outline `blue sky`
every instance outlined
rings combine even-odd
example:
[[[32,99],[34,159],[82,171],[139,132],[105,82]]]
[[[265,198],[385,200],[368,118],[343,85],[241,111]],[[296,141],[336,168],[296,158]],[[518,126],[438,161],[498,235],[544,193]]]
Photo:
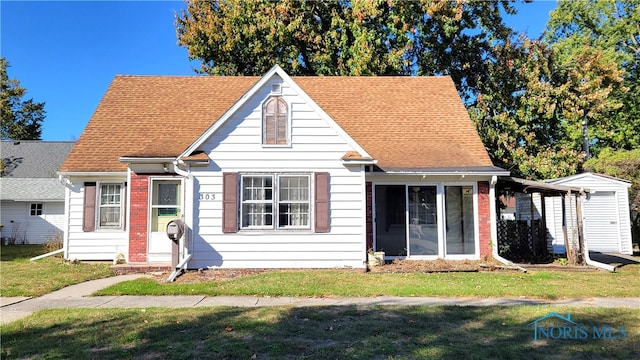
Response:
[[[9,61],[8,76],[20,81],[21,86],[28,90],[26,98],[32,98],[37,102],[45,102],[46,118],[43,125],[42,140],[75,140],[79,137],[113,78],[116,74],[139,75],[195,75],[193,69],[198,64],[189,61],[186,49],[178,46],[174,21],[175,13],[186,7],[184,1],[22,1],[0,0],[0,54]],[[526,31],[530,37],[538,37],[545,26],[549,13],[555,6],[555,1],[541,1],[517,6],[521,9],[518,15],[505,17],[505,21],[519,31]]]

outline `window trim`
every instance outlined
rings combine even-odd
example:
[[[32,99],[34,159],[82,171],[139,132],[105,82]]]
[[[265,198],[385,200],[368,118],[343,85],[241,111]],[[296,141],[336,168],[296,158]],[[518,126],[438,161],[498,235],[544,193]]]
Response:
[[[241,231],[282,231],[286,232],[291,231],[313,231],[314,207],[312,174],[308,173],[240,173],[239,176],[239,193],[238,210],[239,214],[238,223],[238,229]],[[245,215],[244,206],[247,203],[244,198],[244,178],[260,177],[264,178],[271,177],[272,181],[272,196],[270,201],[262,201],[258,202],[271,204],[272,210],[271,214],[272,218],[272,225],[246,226],[243,225]],[[280,226],[280,203],[289,203],[280,200],[280,190],[281,178],[285,178],[290,177],[303,177],[307,179],[307,198],[305,202],[298,202],[296,203],[307,204],[307,224],[300,226],[291,225]]]
[[[42,216],[44,213],[44,203],[30,203],[30,216]]]
[[[96,186],[96,190],[95,217],[96,217],[95,228],[97,230],[120,230],[124,229],[124,215],[125,207],[124,209],[125,198],[126,194],[124,193],[125,189],[125,182],[116,182],[106,181],[104,182],[97,182]],[[120,191],[120,201],[118,205],[114,205],[108,206],[102,204],[102,197],[103,187],[108,185],[116,185],[120,186],[119,193]],[[119,223],[118,225],[101,225],[100,219],[103,208],[114,208],[119,207],[120,208]]]
[[[261,118],[261,142],[263,147],[291,147],[291,106],[286,100],[283,96],[269,96],[262,105]],[[275,143],[268,143],[266,138],[267,134],[266,113],[266,109],[268,105],[272,101],[281,101],[286,107],[285,115],[286,133],[284,143],[278,143],[278,139],[277,135],[278,131],[276,122],[275,135]]]

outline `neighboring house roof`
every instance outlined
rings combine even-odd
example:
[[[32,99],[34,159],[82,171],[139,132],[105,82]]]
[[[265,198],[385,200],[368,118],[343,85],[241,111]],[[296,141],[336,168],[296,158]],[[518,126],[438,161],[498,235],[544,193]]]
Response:
[[[494,167],[463,105],[450,77],[291,77],[293,81],[378,163],[381,169],[465,169],[502,170]],[[126,164],[119,161],[119,157],[177,157],[191,145],[250,89],[262,77],[223,77],[207,76],[189,77],[167,76],[116,76],[97,109],[60,171],[65,172],[126,172]]]
[[[67,142],[27,140],[20,141],[2,141],[0,145],[0,152],[3,164],[3,168],[0,180],[0,199],[16,201],[41,201],[64,200],[64,187],[57,178],[56,172],[73,147],[74,142]]]
[[[0,141],[0,153],[4,167],[0,177],[21,178],[57,178],[57,174],[58,169],[74,146],[74,142],[68,141],[44,141],[36,140],[4,141]]]
[[[629,187],[632,185],[631,181],[603,174],[587,172],[577,174],[565,177],[545,180],[545,182],[557,184],[561,184],[572,181],[581,179],[590,178],[599,178],[606,181],[611,182],[618,183],[624,186]]]
[[[61,183],[58,178],[0,178],[2,188],[0,192],[0,200],[7,201],[40,201],[44,202],[49,201],[64,201],[64,187]]]

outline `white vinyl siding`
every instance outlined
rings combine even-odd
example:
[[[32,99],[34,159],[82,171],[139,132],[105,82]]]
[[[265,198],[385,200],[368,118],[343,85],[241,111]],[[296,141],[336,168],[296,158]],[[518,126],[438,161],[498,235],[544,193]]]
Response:
[[[128,253],[128,232],[122,228],[114,229],[100,229],[95,231],[83,232],[84,181],[95,181],[95,179],[72,178],[71,180],[73,185],[66,188],[67,196],[67,205],[68,221],[65,236],[66,247],[65,254],[65,258],[69,259],[88,260],[113,260],[117,253]],[[108,179],[104,178],[105,183],[124,183],[126,179]]]
[[[363,267],[365,259],[365,232],[364,174],[359,167],[346,168],[340,159],[348,152],[355,150],[336,130],[329,121],[318,113],[285,83],[281,83],[282,95],[289,106],[290,122],[290,146],[263,146],[262,131],[262,101],[268,98],[274,82],[281,82],[276,76],[272,84],[268,82],[211,136],[200,147],[213,160],[209,168],[191,168],[200,193],[216,193],[216,201],[198,201],[199,196],[197,192],[193,196],[196,217],[193,221],[193,256],[188,267],[257,268],[288,268]],[[239,178],[269,173],[281,179],[288,176],[295,178],[301,175],[309,179],[309,207],[307,220],[305,205],[293,199],[286,200],[274,189],[273,225],[268,225],[268,229],[244,231],[241,225],[238,233],[222,234],[222,172],[237,172]],[[313,215],[313,173],[328,171],[330,184],[330,231],[326,233],[315,233]],[[275,230],[279,220],[276,216],[279,209],[281,215],[285,204],[299,205],[297,209],[290,206],[287,214],[293,216],[286,221],[307,223],[299,228],[283,231]],[[238,180],[238,197],[242,191],[242,180]],[[239,222],[243,222],[243,215],[239,209]],[[283,208],[276,208],[279,198]],[[240,197],[237,206],[243,206]],[[298,184],[293,188],[302,189]]]
[[[29,202],[11,202],[2,202],[1,209],[2,223],[4,226],[0,235],[4,238],[15,237],[16,243],[39,244],[43,244],[56,237],[61,236],[64,226],[64,202],[50,202],[38,203],[41,207],[41,215],[31,215],[31,206],[35,203]]]

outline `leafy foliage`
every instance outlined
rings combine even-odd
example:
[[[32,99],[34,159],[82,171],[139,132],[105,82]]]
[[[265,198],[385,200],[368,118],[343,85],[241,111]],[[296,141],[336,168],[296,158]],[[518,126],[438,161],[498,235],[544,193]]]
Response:
[[[608,113],[605,119],[595,119],[594,124],[589,118],[589,130],[595,155],[602,149],[607,148],[631,150],[640,146],[640,78],[640,3],[636,0],[621,0],[615,1],[605,0],[558,1],[558,7],[552,12],[547,26],[548,30],[546,37],[558,55],[560,63],[566,67],[574,66],[574,58],[586,47],[598,49],[602,52],[602,61],[616,65],[623,73],[623,86],[612,91],[609,96],[622,104],[618,111]]]
[[[0,134],[2,139],[25,140],[38,140],[41,136],[41,127],[45,117],[44,103],[36,103],[32,99],[22,100],[26,93],[26,89],[20,86],[19,80],[13,79],[9,79],[7,69],[10,65],[3,56],[0,60],[0,68],[1,106],[0,110],[1,116]]]
[[[496,60],[488,60],[489,77],[486,82],[480,83],[477,100],[468,110],[495,164],[511,171],[517,176],[536,179],[552,178],[570,175],[580,170],[584,157],[582,153],[582,123],[588,118],[590,123],[599,124],[601,132],[607,131],[607,115],[619,108],[621,104],[617,99],[610,96],[615,90],[622,88],[622,74],[613,63],[604,61],[602,52],[597,49],[585,47],[575,54],[573,67],[564,66],[559,62],[557,53],[544,42],[530,40],[522,37],[502,46],[496,46]]]
[[[218,1],[193,0],[176,19],[178,43],[188,49],[190,58],[202,60],[199,72],[218,75],[260,75],[276,64],[293,75],[451,75],[495,164],[511,171],[517,176],[536,179],[571,175],[581,170],[585,157],[583,150],[583,121],[588,127],[589,147],[596,153],[604,148],[634,149],[640,141],[640,122],[638,73],[638,4],[634,1],[560,2],[549,23],[546,41],[519,38],[503,23],[502,15],[516,13],[509,1],[399,1],[387,0],[325,1],[285,0],[277,2],[262,0],[249,2],[240,0]]]
[[[188,49],[190,58],[203,60],[199,72],[220,75],[261,75],[277,63],[290,75],[422,75],[447,74],[452,76],[464,96],[471,95],[478,81],[486,72],[482,58],[491,56],[491,41],[508,38],[512,31],[503,24],[500,11],[514,12],[508,1],[486,2],[468,2],[460,0],[438,1],[382,1],[358,0],[349,2],[289,0],[274,2],[265,0],[255,1],[232,0],[228,1],[209,1],[196,0],[188,2],[188,8],[176,17],[178,43]]]

